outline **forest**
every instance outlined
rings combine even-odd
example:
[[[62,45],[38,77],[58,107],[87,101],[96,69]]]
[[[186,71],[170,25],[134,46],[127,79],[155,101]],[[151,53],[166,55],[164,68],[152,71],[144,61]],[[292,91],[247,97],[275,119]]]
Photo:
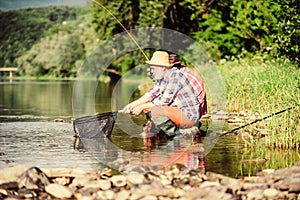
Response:
[[[34,8],[8,11],[0,11],[1,28],[0,37],[0,67],[18,67],[18,76],[51,77],[76,77],[76,72],[85,60],[92,52],[97,45],[124,30],[120,25],[107,11],[108,10],[116,17],[127,30],[149,27],[165,28],[180,32],[192,38],[204,46],[211,56],[212,60],[217,63],[221,60],[230,60],[246,58],[251,58],[258,55],[264,55],[264,59],[284,59],[299,66],[300,60],[299,44],[300,38],[300,7],[297,0],[280,0],[263,1],[227,0],[221,1],[209,0],[172,0],[160,1],[156,0],[150,1],[145,0],[133,1],[110,1],[98,0],[107,10],[92,2],[86,7],[53,7]],[[110,68],[119,74],[123,74],[129,69],[133,68],[142,59],[139,52],[133,52],[123,56],[111,64]],[[150,55],[151,51],[145,51]]]
[[[203,46],[204,51],[208,52],[209,63],[214,63],[222,77],[226,91],[226,112],[238,112],[242,111],[257,116],[263,116],[290,108],[294,108],[279,116],[257,124],[249,130],[240,133],[245,141],[245,145],[253,148],[265,146],[270,148],[289,149],[300,149],[300,128],[299,124],[300,80],[300,5],[298,0],[272,0],[268,1],[256,0],[224,0],[220,1],[212,0],[146,0],[128,1],[94,0],[86,7],[53,7],[34,8],[0,12],[1,27],[0,38],[0,67],[17,67],[16,76],[21,79],[31,78],[44,79],[74,79],[85,70],[82,65],[92,66],[87,73],[98,79],[101,73],[110,80],[123,75],[145,61],[145,57],[149,58],[155,49],[143,49],[145,56],[138,50],[128,51],[131,47],[124,43],[120,42],[135,30],[157,28],[169,30],[186,35]],[[208,107],[209,111],[213,110],[210,96],[214,91],[208,91]],[[108,67],[104,72],[98,72],[102,68],[101,63]],[[158,39],[165,39],[150,35],[143,38]],[[110,42],[119,44],[120,49],[115,49]],[[124,34],[117,38],[124,30],[128,30],[129,34]],[[263,134],[256,130],[266,130],[267,134]],[[138,44],[146,42],[139,39]],[[204,83],[208,86],[217,85]]]

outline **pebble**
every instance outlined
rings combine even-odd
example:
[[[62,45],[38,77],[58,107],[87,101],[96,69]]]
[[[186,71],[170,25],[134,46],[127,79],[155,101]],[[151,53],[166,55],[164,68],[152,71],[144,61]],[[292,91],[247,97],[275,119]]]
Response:
[[[263,199],[264,197],[262,190],[258,189],[257,189],[250,191],[247,195],[247,199],[250,200]]]
[[[136,173],[128,173],[130,174],[126,175],[126,179],[132,184],[140,184],[144,182],[145,178],[146,177],[142,174]]]
[[[45,187],[45,191],[54,197],[62,199],[65,198],[71,198],[73,194],[72,193],[68,187],[58,184],[54,183],[52,184],[50,184]]]
[[[127,180],[125,176],[123,175],[116,175],[114,176],[109,179],[113,184],[114,186],[118,187],[122,187],[126,185],[127,184]]]
[[[299,199],[300,195],[300,164],[296,163],[293,167],[289,168],[275,170],[271,169],[267,169],[260,172],[255,176],[238,178],[238,179],[211,172],[196,171],[194,170],[188,171],[181,166],[175,165],[163,168],[159,167],[137,172],[128,171],[121,174],[113,175],[109,169],[105,169],[100,172],[86,172],[75,170],[66,169],[45,171],[35,167],[29,168],[21,173],[19,171],[21,168],[17,166],[0,169],[0,174],[6,173],[13,175],[11,179],[0,179],[5,181],[0,181],[0,199],[65,199],[84,200],[107,199],[129,200],[130,199],[144,199],[149,200],[156,199],[160,200],[181,199],[202,199],[206,200],[215,199],[225,200],[234,199],[256,200],[261,199]]]
[[[219,186],[221,185],[217,182],[211,181],[207,181],[203,182],[200,186],[200,188],[211,187]]]
[[[90,181],[85,184],[84,185],[85,188],[92,189],[96,189],[107,190],[111,188],[111,181],[107,180],[92,180],[94,181]]]
[[[278,194],[279,193],[278,190],[271,188],[270,189],[266,189],[263,191],[263,195],[267,198],[271,199],[275,198]]]

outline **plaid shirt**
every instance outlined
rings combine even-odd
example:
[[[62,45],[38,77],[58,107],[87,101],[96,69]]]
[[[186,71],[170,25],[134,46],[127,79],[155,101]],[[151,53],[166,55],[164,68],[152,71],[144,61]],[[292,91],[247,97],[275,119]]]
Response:
[[[199,103],[195,94],[194,89],[189,80],[179,69],[174,67],[169,70],[163,79],[156,81],[154,87],[149,91],[145,95],[151,100],[154,105],[161,106],[173,106],[177,107],[183,111],[183,112],[191,121],[196,122],[200,119],[199,110]]]
[[[196,93],[195,93],[200,104],[200,108],[199,108],[201,116],[206,114],[207,112],[206,91],[205,93],[205,91],[204,84],[200,76],[194,71],[187,67],[183,67],[179,69],[184,73],[184,74],[187,78],[194,89]]]

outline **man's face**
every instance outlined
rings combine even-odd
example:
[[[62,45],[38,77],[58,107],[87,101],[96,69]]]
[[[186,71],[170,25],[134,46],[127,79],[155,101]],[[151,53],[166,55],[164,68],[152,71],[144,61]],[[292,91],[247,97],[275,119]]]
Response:
[[[150,68],[153,74],[153,78],[154,76],[155,80],[159,80],[163,78],[164,76],[165,68],[161,66],[156,66],[150,65]]]

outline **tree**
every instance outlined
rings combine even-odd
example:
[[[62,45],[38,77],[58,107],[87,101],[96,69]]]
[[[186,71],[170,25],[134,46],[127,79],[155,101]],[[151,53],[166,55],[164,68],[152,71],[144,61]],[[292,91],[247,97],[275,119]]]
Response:
[[[300,9],[300,5],[298,1],[296,0],[284,0],[282,1],[278,1],[278,5],[276,12],[279,23],[277,24],[278,30],[277,34],[274,37],[280,54],[285,56],[291,60],[300,63]]]
[[[230,6],[231,12],[230,11],[231,18],[230,25],[228,28],[229,32],[239,36],[245,40],[245,49],[251,52],[254,52],[258,50],[262,50],[266,47],[272,45],[272,39],[271,35],[274,34],[275,28],[278,22],[274,14],[277,4],[271,1],[260,1],[254,0],[250,1],[244,0],[233,0],[233,5]]]

